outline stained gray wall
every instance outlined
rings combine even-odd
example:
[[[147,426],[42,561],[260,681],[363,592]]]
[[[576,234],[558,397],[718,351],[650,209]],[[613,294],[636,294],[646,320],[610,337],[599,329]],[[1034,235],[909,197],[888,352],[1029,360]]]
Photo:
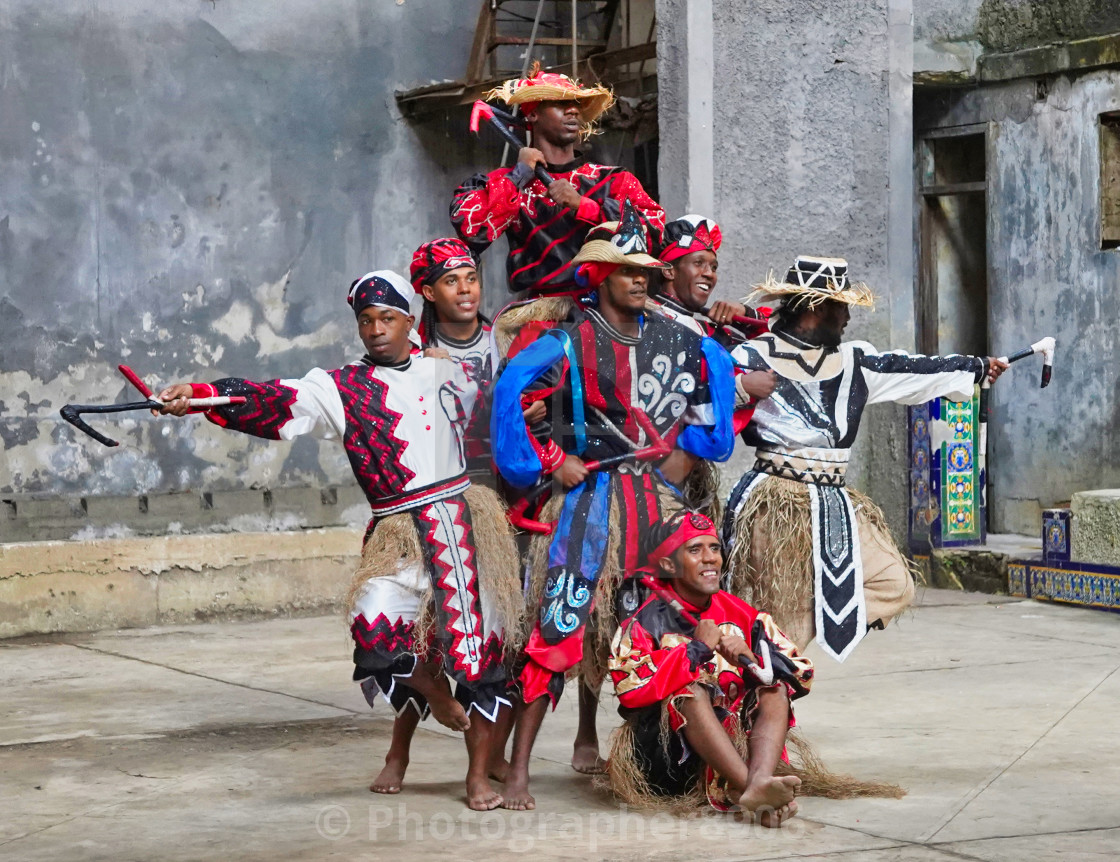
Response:
[[[910,80],[913,38],[909,1],[788,2],[764,0],[751,4],[712,2],[709,49],[716,59],[712,88],[712,168],[714,188],[712,212],[723,228],[719,290],[726,297],[742,296],[771,269],[783,271],[799,253],[847,257],[853,276],[872,285],[878,298],[874,312],[857,311],[848,334],[883,347],[913,347],[912,165]],[[688,190],[673,182],[672,171],[696,153],[695,123],[703,123],[706,110],[689,96],[704,89],[678,79],[696,71],[687,51],[698,39],[685,28],[691,23],[681,0],[658,2],[662,200],[671,216],[681,214],[689,203]],[[906,428],[902,410],[889,406],[870,409],[853,464],[852,483],[874,495],[886,511],[901,536],[906,523]],[[745,469],[747,456],[741,453],[729,473]]]
[[[1052,387],[1038,389],[1038,359],[1014,368],[993,390],[990,430],[991,524],[995,531],[1038,534],[1041,508],[1068,502],[1074,491],[1120,486],[1120,378],[1116,358],[1120,343],[1120,253],[1099,248],[1100,205],[1099,114],[1120,109],[1120,68],[1077,76],[1061,75],[988,86],[922,98],[915,125],[920,130],[980,123],[988,128],[988,276],[990,341],[996,351],[1009,352],[1051,333],[1059,342]]]
[[[343,296],[351,279],[375,267],[404,271],[418,242],[448,233],[447,202],[456,182],[493,156],[474,151],[451,117],[416,125],[400,120],[393,91],[464,74],[478,5],[440,0],[274,0],[269,2],[110,0],[66,4],[0,0],[0,440],[0,492],[8,494],[116,494],[350,482],[349,470],[337,444],[272,444],[215,429],[203,421],[102,420],[97,423],[123,444],[107,450],[59,420],[57,410],[66,402],[102,402],[134,396],[114,368],[125,361],[153,383],[238,375],[260,379],[298,375],[314,365],[333,367],[362,352]]]

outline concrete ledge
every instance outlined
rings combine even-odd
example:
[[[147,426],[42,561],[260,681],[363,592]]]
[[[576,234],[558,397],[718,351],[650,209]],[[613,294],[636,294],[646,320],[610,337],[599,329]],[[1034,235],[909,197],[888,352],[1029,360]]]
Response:
[[[930,554],[928,577],[930,585],[937,588],[960,590],[1002,595],[1010,593],[1008,564],[1014,560],[1041,558],[1041,541],[1033,537],[1010,534],[989,534],[986,544],[962,547],[933,549]]]
[[[64,542],[11,543],[0,545],[0,638],[39,633],[86,631],[244,617],[319,613],[339,609],[359,559],[362,531],[351,527],[285,532],[213,534]]]
[[[1120,61],[1120,32],[1029,48],[1011,52],[983,54],[978,60],[979,72],[978,79],[982,82],[1006,81],[1026,77],[1036,77],[1073,71],[1085,71],[1114,65]]]

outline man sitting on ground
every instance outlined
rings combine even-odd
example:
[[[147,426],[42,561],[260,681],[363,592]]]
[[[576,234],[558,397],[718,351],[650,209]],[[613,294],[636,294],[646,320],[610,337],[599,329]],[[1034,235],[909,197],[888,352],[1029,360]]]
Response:
[[[776,827],[797,813],[795,794],[801,782],[796,776],[774,774],[794,721],[790,701],[808,693],[813,675],[812,665],[778,629],[769,616],[719,588],[723,556],[713,521],[696,512],[683,511],[651,529],[649,562],[659,579],[647,578],[649,596],[621,625],[614,638],[609,668],[626,725],[615,738],[609,767],[612,789],[627,802],[640,804],[653,799],[689,795],[701,780],[711,805],[723,811],[737,804],[767,827]],[[735,744],[746,736],[745,752]]]

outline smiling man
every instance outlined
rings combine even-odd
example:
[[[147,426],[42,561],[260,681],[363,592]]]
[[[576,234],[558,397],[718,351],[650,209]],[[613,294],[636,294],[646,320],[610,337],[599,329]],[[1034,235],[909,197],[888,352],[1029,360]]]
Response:
[[[517,489],[556,482],[565,492],[554,497],[547,517],[558,517],[553,533],[536,537],[530,602],[540,609],[518,680],[523,708],[519,715],[504,803],[507,808],[534,808],[528,788],[528,757],[550,701],[554,707],[563,690],[566,671],[581,666],[580,721],[571,764],[580,772],[603,771],[594,719],[609,641],[617,622],[614,597],[626,577],[642,565],[641,536],[667,514],[684,507],[672,483],[682,481],[699,457],[722,462],[730,453],[734,391],[730,359],[720,346],[646,310],[650,279],[663,264],[648,254],[645,233],[633,207],[626,203],[621,222],[597,226],[576,257],[580,278],[597,299],[511,356],[495,382],[491,428],[495,460],[504,478]],[[522,411],[534,402],[546,405],[545,418],[527,425]]]
[[[468,369],[483,395],[477,399],[464,442],[467,460],[467,471],[473,481],[492,485],[494,477],[489,438],[489,415],[487,394],[492,378],[492,365],[490,345],[490,322],[481,313],[481,282],[474,253],[458,238],[442,238],[423,243],[414,253],[410,268],[411,283],[424,300],[417,332],[425,355],[453,359]]]
[[[289,440],[304,434],[340,441],[372,509],[359,568],[349,596],[355,677],[372,707],[379,692],[398,715],[386,764],[370,790],[399,793],[408,761],[408,742],[417,722],[431,713],[443,725],[464,733],[469,759],[466,783],[468,806],[479,811],[495,808],[503,799],[488,782],[492,730],[502,710],[510,707],[504,666],[505,632],[515,632],[522,602],[516,551],[496,495],[467,478],[462,439],[479,387],[459,362],[411,354],[411,285],[395,273],[382,269],[353,281],[348,296],[366,356],[338,370],[313,369],[302,378],[255,382],[239,378],[172,386],[159,393],[167,414],[185,415],[188,398],[220,394],[246,396],[245,404],[211,409],[205,417],[219,426],[268,439]]]
[[[658,311],[701,334],[714,338],[727,349],[767,330],[766,320],[759,316],[742,301],[714,300],[719,277],[718,251],[722,243],[722,231],[715,221],[700,215],[689,214],[666,224],[659,258],[668,265],[660,290],[651,302]],[[750,318],[750,324],[735,323],[735,318]]]
[[[974,386],[986,376],[993,382],[1008,365],[992,357],[911,355],[901,351],[882,352],[863,341],[842,341],[852,306],[871,307],[874,298],[866,285],[849,281],[847,263],[844,259],[800,256],[781,283],[771,278],[756,289],[755,296],[781,302],[769,332],[738,347],[731,353],[740,369],[774,372],[778,383],[770,397],[757,403],[751,423],[741,432],[744,443],[755,448],[756,464],[736,483],[723,521],[731,590],[765,608],[802,649],[814,637],[827,654],[842,662],[870,628],[882,628],[910,605],[914,594],[913,576],[889,532],[883,512],[867,497],[845,487],[846,468],[865,407],[878,403],[920,404],[937,397],[971,400]]]
[[[535,296],[577,292],[572,261],[591,228],[601,223],[620,219],[623,201],[632,201],[647,232],[657,239],[664,225],[664,213],[633,174],[618,167],[595,164],[575,149],[592,135],[595,121],[615,102],[610,90],[598,85],[585,87],[562,74],[540,72],[536,66],[527,78],[509,80],[486,96],[519,107],[532,133],[534,146],[521,148],[516,166],[473,175],[455,191],[449,214],[459,236],[479,255],[503,234],[507,234],[510,250],[506,265],[510,292],[526,292]],[[554,180],[547,186],[533,175],[535,166],[542,165]]]
[[[794,796],[801,782],[798,777],[774,775],[790,728],[795,726],[790,701],[809,693],[814,668],[767,615],[719,588],[723,558],[714,523],[702,514],[685,511],[650,530],[648,563],[660,584],[620,626],[613,640],[609,668],[626,727],[614,737],[609,770],[612,788],[625,802],[639,805],[657,797],[683,797],[702,787],[712,806],[724,811],[735,805],[758,817],[763,826],[778,827],[798,811]],[[739,751],[734,740],[747,736],[747,750]]]

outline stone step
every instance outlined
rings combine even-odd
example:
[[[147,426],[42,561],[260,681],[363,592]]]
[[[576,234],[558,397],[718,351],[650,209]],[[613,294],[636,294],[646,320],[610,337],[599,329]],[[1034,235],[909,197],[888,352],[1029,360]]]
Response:
[[[931,586],[946,589],[964,590],[994,594],[1009,594],[1007,562],[1018,559],[1040,559],[1042,551],[1041,538],[1014,534],[990,534],[983,545],[933,549],[929,557],[928,575]]]

